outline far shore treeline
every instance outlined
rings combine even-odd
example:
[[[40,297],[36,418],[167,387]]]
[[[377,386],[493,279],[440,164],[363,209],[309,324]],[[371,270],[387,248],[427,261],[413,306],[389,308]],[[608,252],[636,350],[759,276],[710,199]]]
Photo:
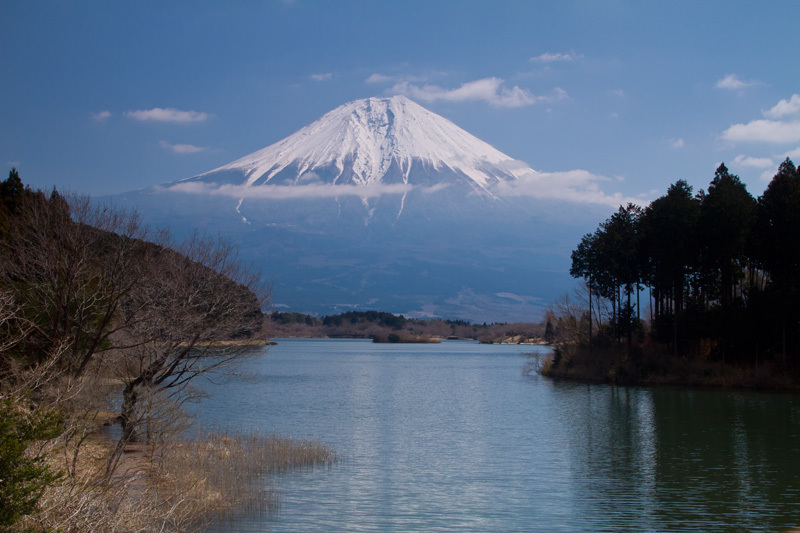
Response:
[[[409,318],[391,313],[372,310],[368,311],[349,311],[338,314],[319,317],[297,312],[275,311],[268,315],[268,332],[273,337],[362,338],[380,342],[398,343],[435,342],[446,339],[464,339],[477,340],[483,343],[503,343],[526,344],[551,342],[554,338],[546,336],[547,328],[544,323],[508,323],[478,324],[456,319],[421,319]]]
[[[545,372],[554,375],[632,381],[712,382],[722,367],[740,369],[736,384],[755,384],[760,380],[774,380],[777,374],[795,383],[800,372],[800,172],[787,157],[761,197],[755,199],[740,180],[721,163],[707,189],[696,192],[681,179],[645,208],[630,204],[620,208],[592,233],[584,236],[572,254],[571,275],[585,280],[585,310],[572,318],[579,322],[575,343],[560,350]]]

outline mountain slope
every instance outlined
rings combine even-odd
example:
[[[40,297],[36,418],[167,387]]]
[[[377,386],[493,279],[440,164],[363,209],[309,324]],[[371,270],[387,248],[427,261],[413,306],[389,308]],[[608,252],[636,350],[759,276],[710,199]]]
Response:
[[[388,98],[372,98],[354,101],[339,107],[281,141],[212,171],[183,181],[215,182],[217,177],[233,172],[243,174],[245,186],[304,184],[319,182],[338,185],[366,185],[396,183],[418,185],[420,173],[414,172],[415,167],[435,173],[452,174],[451,181],[463,180],[475,191],[491,195],[489,189],[500,180],[516,179],[519,175],[534,172],[522,163],[516,161],[440,116],[431,112],[401,95]]]
[[[574,285],[568,274],[570,250],[582,233],[596,224],[587,206],[497,193],[504,186],[541,175],[446,120],[402,96],[356,100],[339,107],[281,141],[206,173],[161,186],[121,195],[114,201],[136,208],[149,221],[184,233],[198,228],[227,237],[240,245],[242,256],[262,270],[272,286],[275,307],[322,315],[354,309],[377,309],[415,316],[437,316],[482,321],[538,320],[548,303]]]

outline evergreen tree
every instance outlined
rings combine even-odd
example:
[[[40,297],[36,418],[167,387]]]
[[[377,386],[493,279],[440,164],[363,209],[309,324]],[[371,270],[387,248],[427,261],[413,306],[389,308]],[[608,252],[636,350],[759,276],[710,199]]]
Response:
[[[787,158],[779,167],[778,171],[759,200],[756,213],[755,243],[756,257],[768,275],[768,299],[772,310],[780,327],[781,337],[779,342],[785,363],[791,336],[796,334],[796,327],[789,328],[790,324],[797,324],[800,317],[800,236],[800,173],[793,163]]]
[[[657,322],[656,330],[662,340],[666,340],[667,326],[671,323],[673,351],[677,356],[679,349],[679,332],[687,295],[688,279],[696,270],[699,259],[698,232],[699,212],[699,200],[692,196],[692,189],[686,181],[679,180],[668,189],[667,194],[653,201],[644,213],[642,223],[642,244],[648,256],[648,277],[655,293]]]
[[[29,411],[20,403],[7,398],[0,401],[0,533],[8,533],[20,531],[16,524],[24,517],[35,513],[38,502],[46,487],[58,479],[59,475],[51,470],[46,463],[46,456],[28,454],[29,443],[39,440],[56,438],[62,431],[57,411]]]

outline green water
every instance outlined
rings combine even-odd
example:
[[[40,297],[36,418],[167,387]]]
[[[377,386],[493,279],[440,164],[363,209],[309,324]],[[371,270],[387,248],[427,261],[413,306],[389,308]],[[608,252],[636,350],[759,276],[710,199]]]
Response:
[[[295,472],[270,480],[270,487],[281,491],[282,509],[271,516],[249,517],[220,527],[220,531],[431,531],[640,532],[781,531],[800,525],[800,397],[794,395],[674,389],[629,388],[556,382],[523,373],[526,347],[483,345],[451,341],[436,345],[378,345],[365,341],[286,340],[246,368],[253,379],[210,389],[213,396],[196,407],[202,425],[322,439],[347,458],[334,468]]]

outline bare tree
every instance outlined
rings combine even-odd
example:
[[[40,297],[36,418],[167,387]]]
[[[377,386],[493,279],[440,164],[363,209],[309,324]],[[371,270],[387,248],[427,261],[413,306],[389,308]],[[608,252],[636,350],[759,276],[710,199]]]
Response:
[[[124,387],[120,419],[122,427],[121,437],[109,466],[110,472],[126,443],[137,438],[138,427],[149,421],[142,411],[141,397],[169,397],[178,407],[192,395],[191,381],[199,376],[228,375],[242,359],[257,352],[246,340],[261,333],[264,322],[261,309],[267,297],[266,291],[259,289],[258,276],[242,267],[234,247],[222,240],[195,235],[173,249],[162,247],[148,249],[145,278],[123,307],[141,315],[138,319],[123,318],[125,327],[116,332],[114,339],[120,360],[115,366],[123,372]]]
[[[77,377],[83,374],[97,355],[110,347],[110,338],[121,325],[117,320],[120,305],[139,284],[142,265],[134,252],[146,235],[136,214],[125,214],[106,208],[92,206],[87,198],[74,198],[71,205],[55,193],[48,199],[37,192],[14,220],[14,227],[3,247],[0,269],[0,284],[14,303],[30,328],[18,355],[32,364],[39,360],[46,360],[60,347],[67,347],[60,354],[60,364],[65,372]]]
[[[261,333],[263,322],[261,308],[268,295],[259,289],[258,276],[242,267],[234,247],[220,239],[194,236],[174,246],[166,232],[147,232],[136,215],[92,204],[88,198],[71,198],[69,202],[54,192],[49,198],[39,192],[29,191],[11,220],[11,229],[0,242],[0,345],[4,352],[0,367],[0,380],[23,382],[44,400],[45,391],[51,401],[78,403],[69,412],[82,412],[97,407],[108,398],[107,387],[100,387],[98,378],[110,373],[124,379],[121,411],[122,435],[119,448],[134,438],[142,413],[137,413],[139,396],[168,398],[179,406],[188,396],[190,382],[198,375],[230,370],[235,362],[252,351],[246,344],[235,341]],[[64,434],[85,439],[87,424]],[[83,388],[83,382],[96,384]]]

